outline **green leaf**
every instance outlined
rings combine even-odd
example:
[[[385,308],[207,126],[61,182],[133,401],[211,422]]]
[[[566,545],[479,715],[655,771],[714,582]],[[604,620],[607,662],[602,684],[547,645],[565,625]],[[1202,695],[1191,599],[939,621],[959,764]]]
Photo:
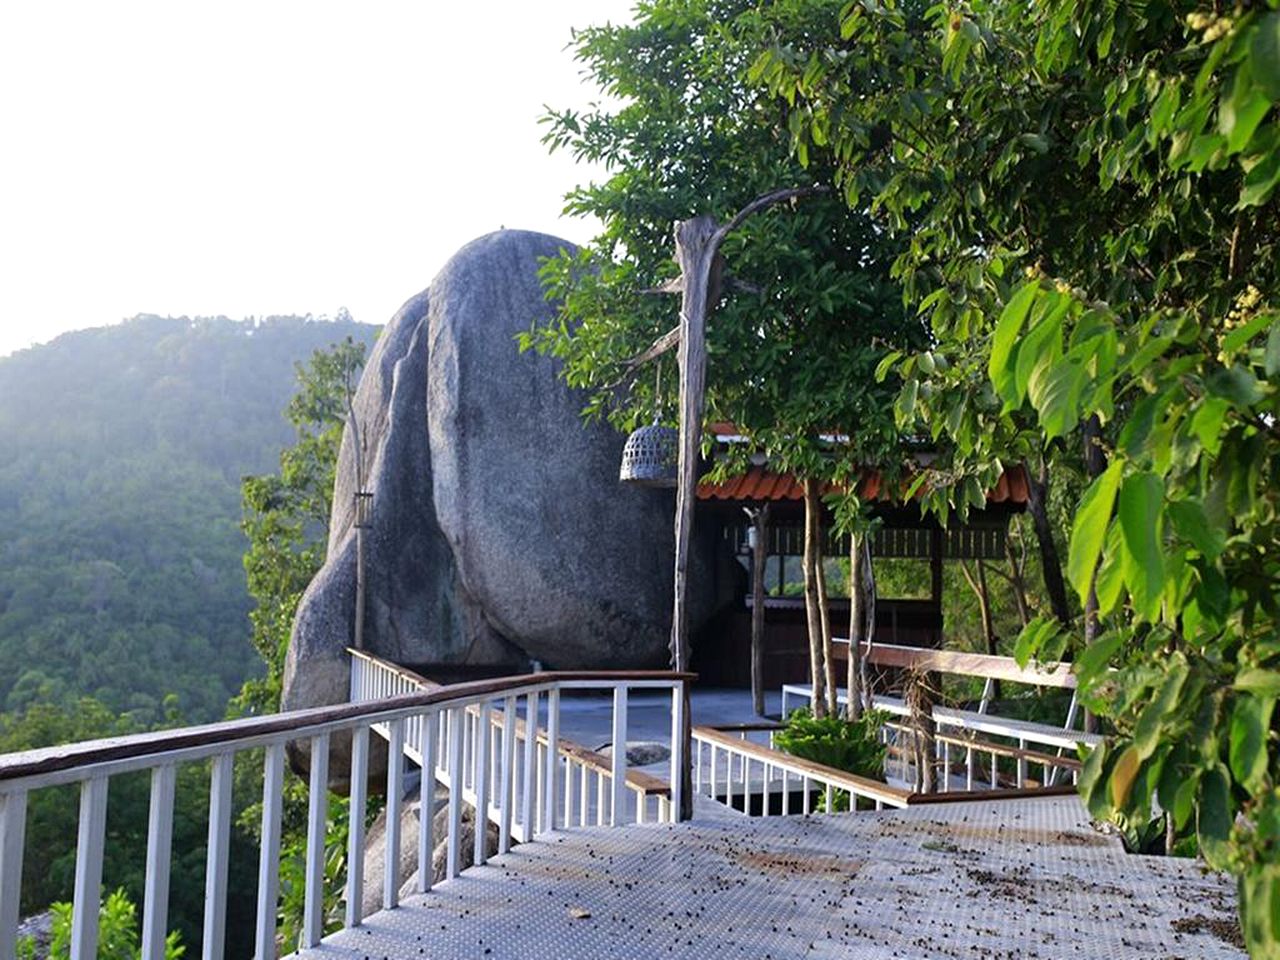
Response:
[[[1157,694],[1142,711],[1134,728],[1133,747],[1141,760],[1146,760],[1156,748],[1163,720],[1178,706],[1178,699],[1189,672],[1187,664],[1178,658],[1169,663],[1163,682]]]
[[[1197,822],[1197,830],[1201,851],[1209,865],[1215,869],[1224,870],[1229,864],[1228,841],[1235,814],[1230,799],[1228,779],[1220,768],[1215,767],[1205,772],[1201,778]]]
[[[1130,475],[1125,479],[1119,495],[1118,513],[1128,557],[1124,573],[1137,613],[1149,620],[1154,620],[1158,617],[1163,590],[1164,562],[1161,548],[1159,524],[1163,508],[1164,483],[1155,473],[1143,472]]]
[[[1225,532],[1214,527],[1200,502],[1192,499],[1185,499],[1168,504],[1167,511],[1176,532],[1184,540],[1192,544],[1205,557],[1211,562],[1216,561],[1225,547]]]
[[[877,382],[883,382],[889,372],[892,368],[902,356],[901,352],[895,350],[889,352],[877,365],[874,376]]]
[[[1227,352],[1234,353],[1267,328],[1272,318],[1270,313],[1258,315],[1241,327],[1234,329],[1222,339],[1222,349]]]
[[[1123,573],[1125,554],[1122,532],[1119,523],[1112,523],[1107,533],[1102,556],[1095,579],[1095,590],[1098,600],[1100,614],[1106,615],[1114,609],[1122,594],[1124,585]]]
[[[1259,124],[1271,106],[1271,99],[1253,80],[1252,72],[1245,63],[1236,70],[1232,95],[1222,100],[1219,109],[1219,129],[1226,137],[1226,145],[1229,153],[1237,153],[1248,144]]]
[[[1007,370],[1007,365],[1031,306],[1039,290],[1039,281],[1032,280],[1022,286],[1010,299],[1002,311],[994,333],[988,365],[988,375],[999,391],[1001,383],[1012,376],[1012,371]]]
[[[1114,461],[1107,470],[1093,481],[1083,496],[1073,521],[1067,568],[1068,578],[1080,597],[1082,603],[1086,602],[1091,583],[1106,536],[1122,474],[1122,462]]]
[[[1079,402],[1086,378],[1084,369],[1077,361],[1066,359],[1055,362],[1047,362],[1034,371],[1028,383],[1028,396],[1039,414],[1046,438],[1050,440],[1065,435],[1080,422]]]
[[[1254,667],[1246,669],[1237,675],[1234,685],[1235,689],[1252,693],[1261,697],[1273,698],[1280,697],[1280,671]]]
[[[1236,205],[1237,209],[1242,209],[1263,204],[1268,200],[1273,190],[1280,181],[1280,150],[1272,150],[1249,169],[1245,177],[1239,199]]]
[[[1267,735],[1275,702],[1274,698],[1262,698],[1250,695],[1245,695],[1237,699],[1231,718],[1229,749],[1230,768],[1236,779],[1252,793],[1258,792],[1262,787],[1266,778],[1268,762]]]
[[[1230,403],[1219,397],[1205,397],[1191,418],[1190,428],[1210,456],[1216,456],[1220,450],[1222,429],[1226,415],[1230,408]]]
[[[1228,400],[1238,407],[1249,407],[1259,402],[1263,395],[1257,380],[1249,371],[1237,365],[1226,369],[1217,370],[1206,379],[1206,386],[1210,393]]]
[[[1280,313],[1274,315],[1264,353],[1264,374],[1269,378],[1276,376],[1280,369]]]
[[[895,403],[895,414],[898,424],[906,426],[913,422],[916,408],[919,385],[915,379],[910,379],[905,382]]]
[[[1123,809],[1128,802],[1131,790],[1141,767],[1142,759],[1137,749],[1131,744],[1117,757],[1109,779],[1109,793],[1111,802],[1114,807]]]
[[[1280,12],[1274,10],[1259,19],[1251,40],[1249,53],[1251,60],[1252,72],[1255,80],[1271,100],[1280,102]]]
[[[1112,658],[1119,650],[1126,635],[1119,631],[1109,631],[1096,640],[1077,656],[1073,666],[1080,686],[1086,689],[1107,671]]]

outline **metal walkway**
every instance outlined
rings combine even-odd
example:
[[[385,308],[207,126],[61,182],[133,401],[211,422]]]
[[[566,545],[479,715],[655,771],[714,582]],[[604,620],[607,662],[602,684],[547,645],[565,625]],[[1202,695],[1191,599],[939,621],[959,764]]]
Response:
[[[948,804],[872,814],[753,819],[741,817],[701,818],[685,824],[578,829],[524,845],[404,903],[297,955],[305,960],[584,960],[860,958],[955,960],[971,958],[1154,958],[1190,960],[1245,957],[1244,951],[1223,940],[1235,926],[1234,884],[1193,861],[1127,856],[1116,841],[1095,833],[1077,798]]]

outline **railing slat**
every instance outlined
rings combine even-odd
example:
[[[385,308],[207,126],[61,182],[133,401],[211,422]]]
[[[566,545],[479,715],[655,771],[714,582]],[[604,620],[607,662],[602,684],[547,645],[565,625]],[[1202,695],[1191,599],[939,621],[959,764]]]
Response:
[[[87,779],[82,783],[74,890],[70,960],[96,960],[99,928],[99,917],[108,789],[108,780],[104,775]]]
[[[616,826],[622,823],[625,816],[626,794],[628,690],[625,684],[619,684],[614,689],[613,703],[612,744],[610,825]]]
[[[487,700],[480,705],[477,726],[478,735],[476,747],[477,751],[475,774],[475,810],[474,849],[473,862],[477,865],[483,865],[487,859],[487,829],[490,817],[490,755],[492,724],[491,719],[491,703]]]
[[[526,697],[524,757],[523,770],[523,795],[522,814],[523,840],[527,842],[532,840],[537,831],[537,822],[535,802],[537,775],[537,737],[539,713],[539,693],[531,692]]]
[[[0,958],[7,960],[15,955],[20,899],[27,802],[26,790],[0,793]]]
[[[556,816],[558,792],[557,766],[560,722],[560,689],[553,687],[548,694],[548,740],[547,761],[545,765],[546,777],[543,811],[546,832],[553,832],[556,828]]]
[[[172,764],[166,764],[154,769],[152,773],[149,818],[141,952],[142,960],[164,960],[168,915],[173,827],[173,815],[176,781],[176,767]]]
[[[685,781],[684,772],[688,762],[690,746],[689,735],[689,706],[687,680],[679,680],[672,689],[671,724],[671,765],[670,786],[672,821],[680,821],[685,815],[686,802],[684,795]]]
[[[401,817],[404,788],[403,784],[405,720],[390,721],[389,732],[386,805],[385,812],[383,902],[384,909],[392,909],[398,905],[400,882]]]
[[[310,768],[303,927],[302,946],[309,948],[318,946],[324,934],[324,872],[326,857],[326,839],[328,804],[328,774],[330,738],[327,733],[313,738],[310,743]]]
[[[463,772],[462,765],[463,743],[467,720],[464,708],[454,708],[449,711],[448,722],[448,772],[449,778],[447,859],[446,876],[451,879],[458,875],[460,868],[460,842],[462,811]]]
[[[419,815],[418,891],[425,893],[431,889],[434,877],[434,825],[439,712],[433,711],[425,715],[423,731],[423,764],[420,784]]]
[[[367,795],[369,732],[368,727],[360,727],[352,732],[349,798],[349,813],[345,926],[351,928],[360,926],[363,921],[365,830],[364,824]]]
[[[211,765],[210,806],[205,885],[205,899],[202,950],[202,960],[222,960],[224,953],[233,771],[233,754],[225,753],[213,758]]]
[[[501,817],[499,827],[499,853],[506,853],[511,847],[512,810],[514,799],[515,731],[516,711],[516,697],[509,696],[504,700],[501,745],[501,780],[500,791]]]
[[[276,953],[275,939],[276,935],[284,769],[284,741],[267,746],[264,762],[264,776],[255,945],[255,957],[259,960],[274,960]]]

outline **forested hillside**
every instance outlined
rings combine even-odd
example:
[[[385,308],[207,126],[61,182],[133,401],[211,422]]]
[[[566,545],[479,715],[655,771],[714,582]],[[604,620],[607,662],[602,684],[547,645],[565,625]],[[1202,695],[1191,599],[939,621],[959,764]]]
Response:
[[[247,638],[249,602],[241,559],[247,543],[239,529],[241,476],[273,470],[293,432],[282,414],[295,385],[295,364],[346,336],[372,343],[377,328],[342,318],[334,322],[279,316],[260,321],[142,316],[121,325],[77,332],[0,360],[0,665],[0,709],[17,711],[37,700],[57,702],[82,695],[93,695],[115,711],[136,711],[142,723],[160,719],[169,693],[186,720],[217,718],[244,678],[259,665]]]

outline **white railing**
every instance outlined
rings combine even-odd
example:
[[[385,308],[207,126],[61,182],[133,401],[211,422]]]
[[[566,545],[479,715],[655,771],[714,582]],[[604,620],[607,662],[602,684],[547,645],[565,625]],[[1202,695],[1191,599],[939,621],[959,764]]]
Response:
[[[1103,741],[1101,736],[1073,729],[1078,712],[1075,694],[1076,681],[1069,663],[1056,662],[1020,667],[1013,658],[884,644],[863,645],[864,655],[871,664],[882,667],[918,670],[985,680],[985,687],[981,703],[976,712],[935,705],[931,713],[939,735],[947,734],[954,740],[968,741],[991,736],[1005,741],[1026,755],[1017,759],[1017,784],[1026,782],[1028,764],[1040,763],[1035,748],[1061,752],[1074,751],[1080,746],[1095,747]],[[996,716],[987,712],[995,681],[1071,690],[1073,695],[1061,726]],[[910,717],[911,711],[902,698],[876,694],[873,698],[874,708],[900,717]],[[787,684],[782,687],[782,710],[785,718],[792,698],[809,705],[812,698],[812,688],[799,684]],[[1055,782],[1056,775],[1050,764],[1045,773],[1046,782]],[[847,704],[847,692],[837,690],[837,703]],[[937,759],[941,762],[944,741],[940,740]],[[836,638],[834,643],[848,645],[847,639]]]
[[[387,845],[398,844],[405,756],[416,750],[426,769],[438,769],[437,756],[443,756],[450,783],[469,783],[476,805],[490,817],[497,806],[503,850],[517,832],[527,837],[563,826],[558,753],[546,751],[540,760],[530,747],[538,738],[525,738],[523,763],[515,760],[515,718],[521,699],[529,728],[536,728],[542,698],[546,700],[548,742],[558,742],[560,696],[564,691],[589,689],[613,691],[615,743],[625,743],[628,690],[657,688],[670,691],[672,718],[671,767],[679,774],[688,755],[684,729],[689,674],[637,672],[633,673],[551,673],[467,683],[387,699],[69,745],[0,756],[0,960],[15,957],[27,805],[30,793],[60,785],[79,784],[81,801],[77,841],[70,952],[71,960],[92,960],[96,955],[109,788],[112,777],[143,770],[152,772],[141,960],[163,960],[168,911],[175,778],[181,764],[208,763],[211,769],[202,959],[219,960],[224,954],[233,761],[239,753],[260,748],[265,753],[254,955],[263,960],[275,957],[286,744],[306,743],[311,757],[302,947],[316,946],[323,936],[324,848],[330,747],[338,740],[351,740],[351,786],[345,927],[363,923],[365,819],[370,753],[370,730],[377,727],[391,745],[387,773]],[[459,867],[463,791],[451,790],[448,802],[447,874],[455,877]],[[490,737],[471,737],[472,750],[466,752],[468,719],[475,710],[482,730],[489,728],[495,700],[503,707],[497,766],[491,764]],[[417,889],[425,893],[432,885],[432,817],[423,816],[418,847]],[[382,905],[396,907],[401,884],[399,856],[386,856]],[[611,760],[613,811],[619,811],[627,773],[626,749],[619,749]],[[423,776],[424,810],[432,810],[436,778]],[[681,777],[672,776],[671,811],[681,812]],[[485,830],[477,829],[477,860],[483,863]]]
[[[616,749],[610,757],[558,736],[556,764],[562,802],[561,822],[566,826],[613,825],[628,822],[673,822],[670,782],[641,771],[628,769]],[[510,761],[515,782],[525,782],[522,771],[526,765],[544,769],[551,740],[550,728],[531,723],[537,733],[532,744],[527,734],[531,724],[527,714],[522,720],[518,710],[509,710],[505,701],[496,701],[488,711],[488,743],[482,743],[483,711],[480,706],[468,707],[464,721],[463,758],[479,755],[488,758],[489,770],[486,782],[491,786],[499,783],[509,737],[514,739]],[[400,666],[363,651],[352,650],[351,702],[365,702],[393,696],[439,689],[440,685]],[[500,792],[496,801],[488,804],[488,819],[500,827],[500,847],[504,853],[510,841],[523,842],[528,838],[523,823],[517,820],[505,826]],[[611,744],[627,743],[628,684],[615,688]],[[436,731],[437,743],[434,753],[436,780],[452,792],[453,781],[447,760],[447,722]],[[426,756],[421,742],[409,735],[403,750],[417,766],[427,769]],[[476,782],[467,776],[461,785],[461,800],[477,810],[481,805]],[[371,728],[385,738],[390,736],[385,724]],[[535,718],[540,708],[536,699],[531,705]],[[474,771],[474,764],[463,762],[465,771]],[[681,714],[673,709],[673,720]]]
[[[780,815],[810,814],[814,793],[821,792],[825,799],[825,810],[831,811],[836,790],[851,794],[850,811],[857,810],[859,799],[875,809],[906,807],[912,798],[910,791],[824,766],[749,740],[746,735],[754,730],[766,731],[774,728],[767,725],[747,725],[728,730],[702,726],[693,728],[692,735],[695,751],[694,792],[716,799],[735,809],[740,802],[744,814],[759,809],[761,816],[773,815],[773,797],[781,795],[778,804]],[[793,811],[791,797],[795,790],[800,791],[799,809]]]
[[[1015,747],[983,739],[972,734],[952,735],[937,732],[933,738],[934,764],[939,773],[936,789],[937,793],[1036,789],[1055,784],[1065,777],[1073,784],[1077,783],[1082,764],[1078,759],[1029,750],[1024,741]],[[890,748],[886,763],[886,775],[908,783],[915,782],[914,759],[910,746],[919,733],[908,724],[889,720],[882,728],[883,740]],[[1040,779],[1033,782],[1029,774],[1037,767],[1042,771]],[[1002,759],[1010,770],[1002,775],[1000,766]]]

